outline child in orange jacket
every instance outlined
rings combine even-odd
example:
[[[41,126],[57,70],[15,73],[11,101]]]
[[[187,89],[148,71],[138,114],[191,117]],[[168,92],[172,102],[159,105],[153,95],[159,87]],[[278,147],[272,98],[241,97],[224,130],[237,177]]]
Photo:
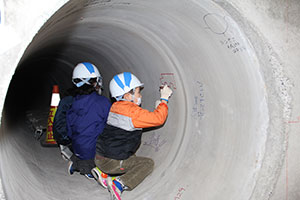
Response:
[[[153,159],[142,157],[135,156],[135,154],[141,143],[142,129],[144,128],[160,126],[165,123],[168,113],[168,100],[172,93],[172,90],[166,85],[160,90],[161,96],[160,103],[153,112],[147,110],[140,107],[142,97],[140,92],[144,84],[139,81],[134,75],[128,72],[125,72],[114,76],[110,83],[110,90],[111,94],[117,101],[113,103],[108,116],[107,124],[102,133],[97,139],[95,163],[97,167],[92,170],[93,175],[99,178],[99,181],[102,186],[108,189],[113,199],[120,200],[121,193],[126,189],[131,191],[140,183],[152,172],[154,165]],[[118,176],[114,179],[110,176]],[[105,174],[111,175],[106,178]]]

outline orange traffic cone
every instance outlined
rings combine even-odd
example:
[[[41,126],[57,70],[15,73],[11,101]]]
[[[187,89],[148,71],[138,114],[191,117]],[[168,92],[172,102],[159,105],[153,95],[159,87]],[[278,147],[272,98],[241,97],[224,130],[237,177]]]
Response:
[[[58,145],[53,136],[53,126],[54,118],[60,99],[59,90],[58,85],[54,85],[53,88],[51,101],[50,110],[48,117],[48,121],[47,130],[45,141],[40,145],[47,147],[57,147],[57,145]]]

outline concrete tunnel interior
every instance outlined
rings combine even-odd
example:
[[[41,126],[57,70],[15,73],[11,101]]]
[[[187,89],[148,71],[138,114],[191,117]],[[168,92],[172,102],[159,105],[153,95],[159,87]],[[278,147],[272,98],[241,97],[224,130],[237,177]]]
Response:
[[[109,97],[108,83],[115,74],[125,71],[133,72],[145,84],[142,107],[153,110],[155,101],[159,98],[158,88],[163,83],[167,83],[174,91],[169,104],[169,115],[165,126],[144,132],[142,146],[136,154],[153,158],[155,162],[155,168],[152,174],[132,192],[124,192],[123,199],[198,199],[198,193],[204,200],[225,199],[250,199],[260,194],[262,200],[272,188],[278,177],[277,171],[280,166],[281,156],[281,149],[271,149],[268,144],[277,142],[268,131],[276,129],[275,125],[269,125],[269,117],[283,112],[281,102],[271,106],[269,101],[276,101],[267,95],[266,85],[274,83],[267,79],[261,66],[267,58],[259,45],[260,37],[255,42],[243,30],[237,22],[234,9],[231,13],[212,1],[174,1],[171,5],[167,0],[154,3],[150,1],[125,1],[70,1],[61,8],[44,24],[28,46],[21,59],[11,80],[3,109],[2,126],[8,129],[1,135],[1,171],[6,199],[109,199],[108,193],[95,182],[78,175],[68,176],[67,171],[67,162],[61,159],[58,148],[45,148],[35,139],[24,123],[27,112],[31,110],[48,110],[50,103],[52,86],[58,83],[62,98],[64,90],[72,86],[71,78],[72,70],[77,63],[87,61],[96,65],[103,77],[104,85],[104,95]],[[265,173],[264,166],[269,169],[268,179],[259,178],[261,173]],[[278,142],[282,142],[283,138],[277,138]]]

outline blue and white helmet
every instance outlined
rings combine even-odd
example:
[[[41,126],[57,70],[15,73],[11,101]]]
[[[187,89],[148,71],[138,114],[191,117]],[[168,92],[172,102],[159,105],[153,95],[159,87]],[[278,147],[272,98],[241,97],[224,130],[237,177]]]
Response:
[[[92,78],[97,78],[97,83],[101,88],[102,86],[102,77],[95,65],[92,64],[88,62],[85,62],[77,64],[73,71],[72,80],[72,81],[77,87],[81,87],[82,85],[86,84],[90,85],[89,80]],[[81,81],[76,83],[74,80],[76,79],[80,79]]]
[[[112,97],[117,99],[122,96],[126,93],[138,87],[142,87],[144,84],[145,83],[141,83],[137,77],[131,73],[129,72],[124,72],[114,76],[110,83],[109,87]]]

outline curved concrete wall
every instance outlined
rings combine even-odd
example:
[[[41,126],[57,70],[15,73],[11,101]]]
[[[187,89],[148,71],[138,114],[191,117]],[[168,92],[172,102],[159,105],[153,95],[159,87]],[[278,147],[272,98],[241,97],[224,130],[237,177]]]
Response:
[[[297,190],[299,173],[295,159],[299,156],[297,144],[297,111],[299,107],[292,102],[299,97],[293,92],[297,87],[297,68],[292,66],[300,59],[294,57],[299,51],[298,35],[297,12],[297,2],[288,2],[284,4],[269,1],[241,3],[236,1],[199,1],[195,0],[109,1],[50,1],[46,3],[32,0],[15,2],[7,0],[1,10],[4,14],[0,25],[3,33],[9,36],[2,51],[0,57],[2,74],[6,74],[1,81],[2,119],[0,166],[5,195],[7,199],[91,199],[108,198],[108,194],[95,183],[87,180],[80,176],[68,176],[66,171],[67,163],[61,159],[57,148],[42,148],[24,125],[22,116],[27,110],[48,108],[53,83],[58,85],[62,91],[69,87],[71,74],[74,64],[83,61],[90,61],[97,65],[104,78],[105,90],[104,94],[108,95],[107,84],[114,74],[124,71],[131,71],[145,83],[143,94],[143,107],[153,109],[155,100],[159,98],[158,88],[161,83],[166,83],[175,90],[170,102],[170,112],[166,124],[161,128],[149,130],[143,135],[143,144],[137,154],[153,158],[156,164],[154,172],[139,186],[133,192],[124,192],[123,199],[203,199],[207,200],[222,199],[298,199],[300,195]],[[6,127],[10,125],[15,128],[8,131]],[[296,48],[292,52],[289,48]]]

